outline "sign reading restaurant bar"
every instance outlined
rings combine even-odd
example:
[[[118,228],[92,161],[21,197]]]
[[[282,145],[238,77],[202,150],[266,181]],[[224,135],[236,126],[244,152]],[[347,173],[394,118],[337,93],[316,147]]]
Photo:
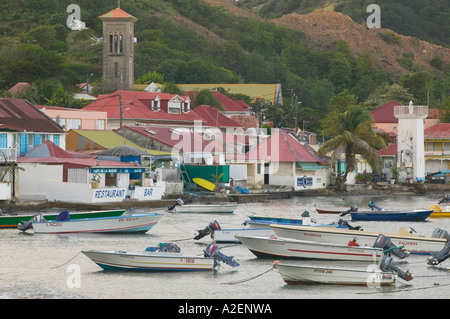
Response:
[[[122,201],[125,199],[126,193],[126,188],[109,188],[105,189],[96,189],[93,194],[93,197],[92,202],[117,202]]]

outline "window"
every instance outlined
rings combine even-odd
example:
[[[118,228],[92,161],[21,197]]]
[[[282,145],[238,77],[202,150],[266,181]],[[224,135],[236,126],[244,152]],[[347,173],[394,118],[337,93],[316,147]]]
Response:
[[[173,102],[174,101],[169,101],[168,106],[168,113],[171,114],[180,114],[181,112],[181,106],[179,101]]]
[[[53,143],[58,146],[59,146],[60,138],[60,136],[58,135],[54,135],[53,138]]]
[[[160,102],[159,100],[156,100],[152,101],[152,110],[156,112],[158,112],[160,109]]]
[[[67,130],[74,129],[80,129],[81,127],[81,119],[67,119]]]
[[[114,40],[112,32],[109,37],[110,38],[109,43],[109,47],[110,53],[113,53],[114,52],[113,47],[114,49]]]
[[[119,42],[118,53],[123,53],[123,37],[122,32],[119,36]]]
[[[1,134],[0,135],[1,144],[0,147],[3,148],[7,148],[7,134],[3,133]]]
[[[114,38],[114,53],[117,53],[118,51],[119,39],[117,33],[115,33]]]
[[[96,120],[96,129],[99,130],[104,130],[105,128],[105,121],[103,120]]]
[[[190,110],[190,103],[188,102],[184,102],[183,105],[183,111],[184,113],[188,113]]]
[[[42,135],[34,135],[34,140],[33,145],[34,147],[39,146],[42,142]]]
[[[68,168],[67,182],[74,183],[86,183],[87,179],[87,173],[86,169],[72,168]]]

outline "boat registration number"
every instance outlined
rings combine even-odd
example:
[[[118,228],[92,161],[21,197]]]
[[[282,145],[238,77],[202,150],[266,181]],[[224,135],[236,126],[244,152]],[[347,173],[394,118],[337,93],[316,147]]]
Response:
[[[194,258],[180,258],[180,262],[184,262],[183,261],[186,263],[193,263],[195,262]]]

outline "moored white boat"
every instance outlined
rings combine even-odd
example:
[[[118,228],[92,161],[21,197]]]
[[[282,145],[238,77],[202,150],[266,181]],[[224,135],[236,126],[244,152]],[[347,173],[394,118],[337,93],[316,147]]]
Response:
[[[238,206],[237,202],[236,204],[232,203],[233,204],[195,204],[177,205],[173,208],[172,212],[185,213],[227,213],[232,214]]]
[[[373,267],[368,267],[365,269],[345,268],[316,266],[279,264],[274,265],[284,281],[288,284],[326,284],[349,285],[366,285],[372,288],[380,286],[387,286],[394,285],[396,280],[394,272],[384,272],[377,268]]]
[[[323,242],[312,241],[283,238],[255,236],[236,236],[256,257],[272,258],[307,259],[338,260],[376,262],[380,260],[383,255],[383,249],[370,246],[352,246],[341,244],[335,244]]]
[[[264,227],[260,228],[234,228],[217,230],[212,234],[212,238],[217,242],[240,242],[236,236],[270,236],[274,234],[272,228],[268,227]]]
[[[434,251],[439,251],[443,248],[447,241],[446,239],[442,238],[423,237],[410,234],[405,230],[401,228],[401,232],[397,234],[392,234],[384,232],[374,232],[337,228],[320,227],[298,226],[288,226],[272,224],[271,227],[277,237],[298,239],[299,240],[305,240],[327,242],[339,244],[347,244],[352,239],[356,238],[360,246],[368,245],[372,245],[380,233],[390,238],[393,244],[398,247],[402,246],[413,254],[429,254]]]
[[[149,247],[142,252],[108,251],[102,251],[84,250],[81,252],[89,258],[104,270],[132,270],[155,271],[193,271],[212,270],[218,265],[217,261],[222,261],[233,267],[240,266],[234,261],[232,257],[228,257],[220,253],[216,245],[207,245],[204,256],[198,255],[185,255],[178,246],[171,243],[162,243],[155,247]]]
[[[141,232],[147,232],[165,215],[159,214],[131,214],[129,215],[125,215],[113,217],[90,218],[71,220],[55,220],[49,221],[45,220],[32,222],[32,227],[35,233],[48,233],[52,234],[65,233],[95,233],[130,232],[134,233]]]
[[[210,270],[214,268],[214,258],[190,255],[185,255],[181,253],[173,252],[146,252],[138,253],[115,251],[82,251],[84,254],[99,266],[105,270],[132,270],[175,271],[187,271]]]

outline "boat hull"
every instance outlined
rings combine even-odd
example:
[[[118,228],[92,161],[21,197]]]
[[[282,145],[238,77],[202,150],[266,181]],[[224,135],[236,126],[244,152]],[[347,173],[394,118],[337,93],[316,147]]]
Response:
[[[329,243],[290,239],[286,238],[265,237],[257,236],[238,236],[238,238],[255,256],[265,258],[278,258],[301,259],[313,259],[330,260],[351,261],[374,262],[380,261],[383,255],[382,249],[370,247],[356,247]]]
[[[373,246],[380,232],[374,232],[362,231],[339,228],[316,227],[300,226],[285,226],[272,224],[271,227],[277,237],[326,242],[338,244],[346,244],[355,237],[360,246],[368,245]],[[393,244],[398,247],[402,246],[412,254],[429,254],[435,251],[440,251],[446,245],[446,240],[441,238],[422,237],[409,234],[393,234],[382,232],[380,233],[390,238]]]
[[[348,210],[350,208],[343,208],[335,207],[337,208],[332,207],[322,208],[317,208],[316,206],[316,209],[317,213],[322,214],[340,214]]]
[[[433,211],[429,217],[432,218],[450,218],[450,214],[449,207],[446,207],[443,209],[437,205],[433,205],[429,207],[430,210],[434,210]]]
[[[35,233],[48,233],[52,234],[65,233],[110,233],[117,232],[121,233],[128,232],[146,232],[152,228],[162,217],[162,214],[135,214],[131,215],[121,216],[116,217],[90,218],[65,221],[53,221],[33,222],[32,226]]]
[[[237,204],[214,205],[194,205],[188,204],[190,205],[186,205],[176,206],[173,211],[180,213],[225,213],[232,214],[234,211],[238,206]]]
[[[274,234],[273,230],[269,227],[264,227],[262,228],[253,228],[231,229],[225,229],[217,230],[213,233],[212,237],[217,243],[222,242],[226,243],[227,242],[235,242],[237,243],[241,241],[235,236],[270,236]]]
[[[423,221],[429,217],[434,210],[416,210],[414,211],[404,211],[400,212],[394,211],[371,211],[351,212],[351,216],[352,220],[365,221]]]
[[[288,284],[308,285],[313,284],[353,285],[366,286],[370,287],[389,286],[394,285],[396,279],[394,274],[390,272],[383,272],[378,269],[360,269],[342,268],[328,267],[310,266],[298,265],[276,264],[275,266],[284,281]]]
[[[124,270],[147,271],[197,271],[212,270],[214,267],[214,258],[195,256],[186,256],[181,253],[154,252],[150,253],[132,253],[112,251],[91,251],[82,251],[84,255],[85,255],[104,270]]]
[[[70,213],[71,219],[97,218],[100,217],[108,217],[121,216],[126,212],[123,208],[118,210],[106,210],[98,211],[78,212],[74,212]],[[28,221],[32,219],[34,214],[26,214],[28,215],[4,216],[0,216],[0,228],[17,228],[20,223]],[[45,219],[50,220],[54,220],[59,213],[51,213],[47,214],[42,214]]]

